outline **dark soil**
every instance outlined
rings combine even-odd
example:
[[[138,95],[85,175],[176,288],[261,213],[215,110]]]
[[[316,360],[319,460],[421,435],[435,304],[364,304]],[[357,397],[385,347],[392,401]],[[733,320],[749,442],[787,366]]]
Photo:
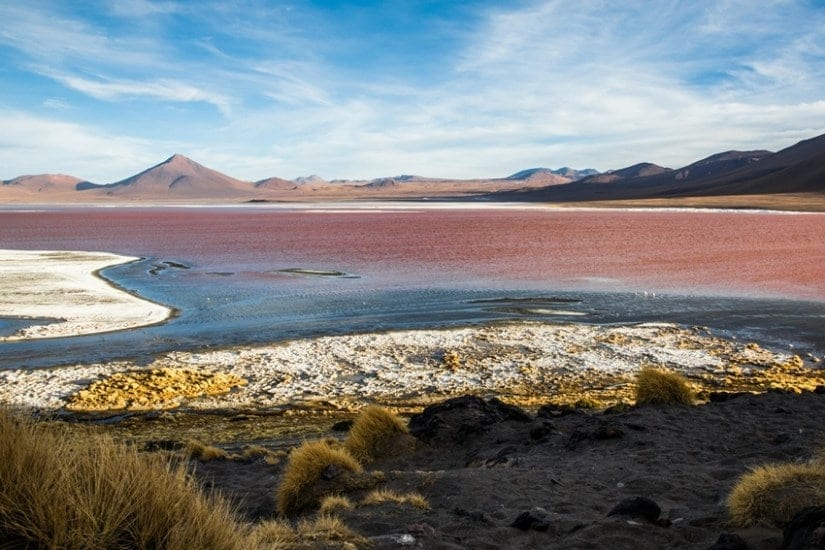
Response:
[[[759,395],[740,395],[697,406],[647,406],[611,414],[545,407],[536,416],[498,402],[465,397],[438,405],[411,419],[411,430],[419,440],[416,452],[382,459],[366,467],[386,473],[384,487],[401,493],[418,491],[431,503],[429,510],[391,503],[359,507],[338,513],[353,530],[373,540],[376,548],[394,548],[406,544],[421,548],[628,548],[710,548],[717,542],[744,540],[748,548],[777,548],[782,542],[782,530],[767,528],[737,529],[729,525],[724,500],[737,479],[750,468],[764,463],[808,460],[825,444],[825,395],[771,392]],[[233,460],[197,463],[196,475],[210,487],[221,490],[239,505],[241,514],[251,522],[276,517],[274,497],[286,459],[274,466],[258,461]],[[277,441],[269,441],[269,448],[284,448]],[[324,435],[342,437],[331,429]],[[349,494],[354,503],[363,495]]]

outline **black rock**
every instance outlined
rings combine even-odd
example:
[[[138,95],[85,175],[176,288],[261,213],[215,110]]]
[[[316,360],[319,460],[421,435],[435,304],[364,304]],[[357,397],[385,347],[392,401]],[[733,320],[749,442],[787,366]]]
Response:
[[[338,432],[346,432],[350,430],[353,424],[354,420],[352,419],[346,419],[337,422],[332,425],[331,430]]]
[[[569,449],[573,449],[581,442],[590,440],[593,441],[600,441],[620,438],[624,436],[624,432],[619,425],[613,422],[607,422],[600,420],[598,424],[595,428],[579,429],[574,430],[571,434],[565,446]]]
[[[732,399],[748,395],[752,395],[747,392],[727,392],[723,391],[721,392],[710,392],[708,395],[708,400],[711,402],[723,402]]]
[[[557,432],[555,427],[547,421],[543,421],[534,425],[530,430],[529,436],[531,441],[540,441],[544,440],[552,434]]]
[[[536,415],[540,418],[553,418],[571,415],[582,415],[586,414],[584,411],[568,405],[546,404],[539,408]]]
[[[525,531],[532,530],[543,532],[548,530],[550,526],[550,519],[546,511],[539,508],[534,508],[533,510],[521,513],[513,522],[511,526]]]
[[[618,515],[643,519],[651,523],[656,523],[661,513],[660,507],[651,499],[644,497],[634,497],[623,500],[612,509],[607,515],[610,516]]]
[[[779,550],[809,550],[825,548],[825,506],[811,506],[803,509],[796,514],[786,526],[783,532],[783,543]]]
[[[490,519],[484,512],[467,510],[460,507],[454,508],[454,513],[459,516],[467,518],[480,523],[488,525],[492,525],[493,523]]]
[[[409,430],[412,435],[426,442],[441,440],[452,442],[461,442],[485,431],[491,425],[507,421],[532,422],[532,417],[518,407],[508,405],[494,398],[487,400],[474,396],[463,396],[429,406],[421,413],[412,417],[409,423]]]
[[[597,440],[616,439],[624,436],[624,431],[616,424],[609,423],[600,425],[597,429],[592,432],[591,437],[592,439]]]
[[[519,450],[513,446],[508,446],[485,456],[476,456],[466,462],[465,467],[484,467],[488,468],[503,467],[510,467],[517,466],[520,461],[516,456],[512,456]]]
[[[708,550],[749,550],[749,547],[746,541],[738,535],[731,533],[721,533],[717,540]]]

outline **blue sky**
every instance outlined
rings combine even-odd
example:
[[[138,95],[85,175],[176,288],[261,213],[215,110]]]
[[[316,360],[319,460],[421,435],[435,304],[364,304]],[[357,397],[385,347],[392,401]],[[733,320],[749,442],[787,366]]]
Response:
[[[233,176],[249,180],[317,174],[327,178],[367,178],[403,174],[468,178],[503,176],[533,166],[612,169],[647,160],[675,168],[724,149],[781,148],[825,130],[825,0],[712,1],[428,1],[100,0],[0,0],[0,179],[35,173],[67,173],[103,184],[125,178],[178,152]]]

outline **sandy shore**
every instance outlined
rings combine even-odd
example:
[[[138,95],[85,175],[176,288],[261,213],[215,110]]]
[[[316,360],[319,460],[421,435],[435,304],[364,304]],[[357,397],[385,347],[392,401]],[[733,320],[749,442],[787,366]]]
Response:
[[[0,317],[32,320],[32,324],[22,328],[11,336],[0,336],[0,341],[63,337],[121,330],[158,323],[172,315],[172,309],[145,300],[117,288],[99,276],[98,272],[104,268],[133,261],[137,258],[99,252],[0,250]],[[44,318],[55,322],[43,323]]]

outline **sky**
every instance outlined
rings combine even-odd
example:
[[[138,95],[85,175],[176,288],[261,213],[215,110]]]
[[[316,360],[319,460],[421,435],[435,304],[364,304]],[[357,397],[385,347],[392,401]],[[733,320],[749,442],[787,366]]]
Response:
[[[500,177],[531,167],[615,169],[646,161],[676,168],[725,149],[780,149],[825,131],[825,0],[620,1],[616,0],[417,1],[113,0],[0,0],[0,180],[26,174],[65,173],[102,184],[122,180],[177,153],[237,178],[253,181],[275,176],[287,178],[316,174],[327,179],[364,179],[405,174],[455,178]]]

